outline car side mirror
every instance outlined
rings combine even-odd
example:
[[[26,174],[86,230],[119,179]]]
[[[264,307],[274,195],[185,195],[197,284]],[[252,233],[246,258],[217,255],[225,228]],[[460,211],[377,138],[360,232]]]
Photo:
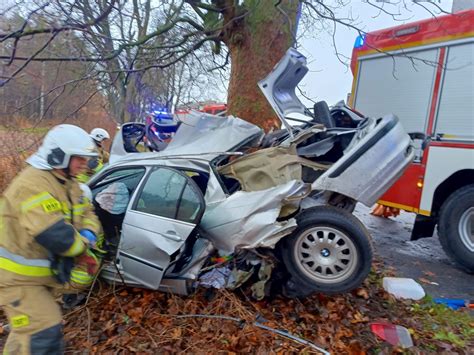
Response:
[[[131,153],[138,152],[138,149],[136,147],[143,139],[145,135],[145,124],[136,122],[130,122],[132,123],[127,123],[122,126],[122,136],[125,152]]]

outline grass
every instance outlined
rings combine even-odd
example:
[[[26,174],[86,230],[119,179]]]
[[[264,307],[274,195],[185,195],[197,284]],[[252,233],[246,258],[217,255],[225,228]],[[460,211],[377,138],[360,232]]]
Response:
[[[414,303],[411,308],[412,313],[414,317],[418,317],[420,322],[422,331],[427,335],[431,336],[435,340],[440,340],[449,343],[454,346],[463,348],[474,342],[474,319],[469,311],[455,311],[448,307],[442,304],[435,304],[430,296],[426,296],[420,303]]]
[[[17,128],[13,129],[12,127],[8,127],[0,125],[0,131],[8,131],[25,133],[43,135],[47,133],[50,128],[48,127],[35,127],[21,128]]]

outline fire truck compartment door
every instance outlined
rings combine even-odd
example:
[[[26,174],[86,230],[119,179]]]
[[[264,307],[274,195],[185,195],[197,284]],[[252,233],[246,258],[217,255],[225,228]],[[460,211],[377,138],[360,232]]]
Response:
[[[400,53],[396,56],[389,56],[385,54],[361,58],[359,64],[359,71],[354,101],[354,108],[369,117],[381,117],[390,113],[396,115],[400,120],[406,132],[426,132],[430,103],[436,71],[436,64],[438,60],[438,49],[429,49],[431,50],[416,51]]]

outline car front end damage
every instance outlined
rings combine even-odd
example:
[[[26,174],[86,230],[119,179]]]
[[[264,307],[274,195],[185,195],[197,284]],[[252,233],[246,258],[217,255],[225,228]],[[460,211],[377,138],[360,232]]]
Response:
[[[369,272],[372,258],[370,237],[366,229],[351,213],[357,201],[371,206],[404,171],[414,156],[411,141],[396,117],[390,114],[382,118],[365,118],[357,114],[351,115],[348,127],[339,127],[331,122],[332,117],[318,118],[316,106],[313,115],[303,106],[293,91],[307,70],[305,58],[291,48],[268,77],[261,82],[261,87],[286,129],[266,135],[258,127],[232,116],[226,118],[195,112],[187,116],[187,125],[181,125],[172,141],[160,152],[139,153],[126,149],[140,140],[140,125],[126,127],[117,135],[112,148],[112,164],[91,181],[92,188],[99,186],[109,172],[124,166],[147,166],[145,177],[130,192],[130,199],[114,261],[106,267],[102,276],[111,281],[124,281],[128,284],[186,294],[196,286],[236,288],[253,280],[252,292],[258,300],[270,292],[281,292],[289,296],[304,296],[313,292],[345,292],[360,285]],[[138,205],[143,204],[142,191],[148,176],[163,166],[185,179],[202,201],[200,218],[183,224],[177,212],[174,218],[163,218],[136,211]],[[308,115],[308,120],[297,126],[290,125],[287,115],[295,112]],[[347,109],[339,105],[338,112]]]

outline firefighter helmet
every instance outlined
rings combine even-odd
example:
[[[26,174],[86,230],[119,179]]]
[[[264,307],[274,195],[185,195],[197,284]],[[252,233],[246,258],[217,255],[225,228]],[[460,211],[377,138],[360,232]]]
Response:
[[[34,167],[45,170],[56,169],[64,169],[68,167],[72,156],[93,157],[99,156],[94,143],[87,133],[81,128],[77,126],[66,124],[62,124],[52,128],[46,135],[41,146],[35,154],[28,158],[27,162]]]
[[[96,141],[100,143],[104,140],[106,139],[110,139],[110,136],[106,130],[102,128],[94,128],[90,133],[90,137]]]

